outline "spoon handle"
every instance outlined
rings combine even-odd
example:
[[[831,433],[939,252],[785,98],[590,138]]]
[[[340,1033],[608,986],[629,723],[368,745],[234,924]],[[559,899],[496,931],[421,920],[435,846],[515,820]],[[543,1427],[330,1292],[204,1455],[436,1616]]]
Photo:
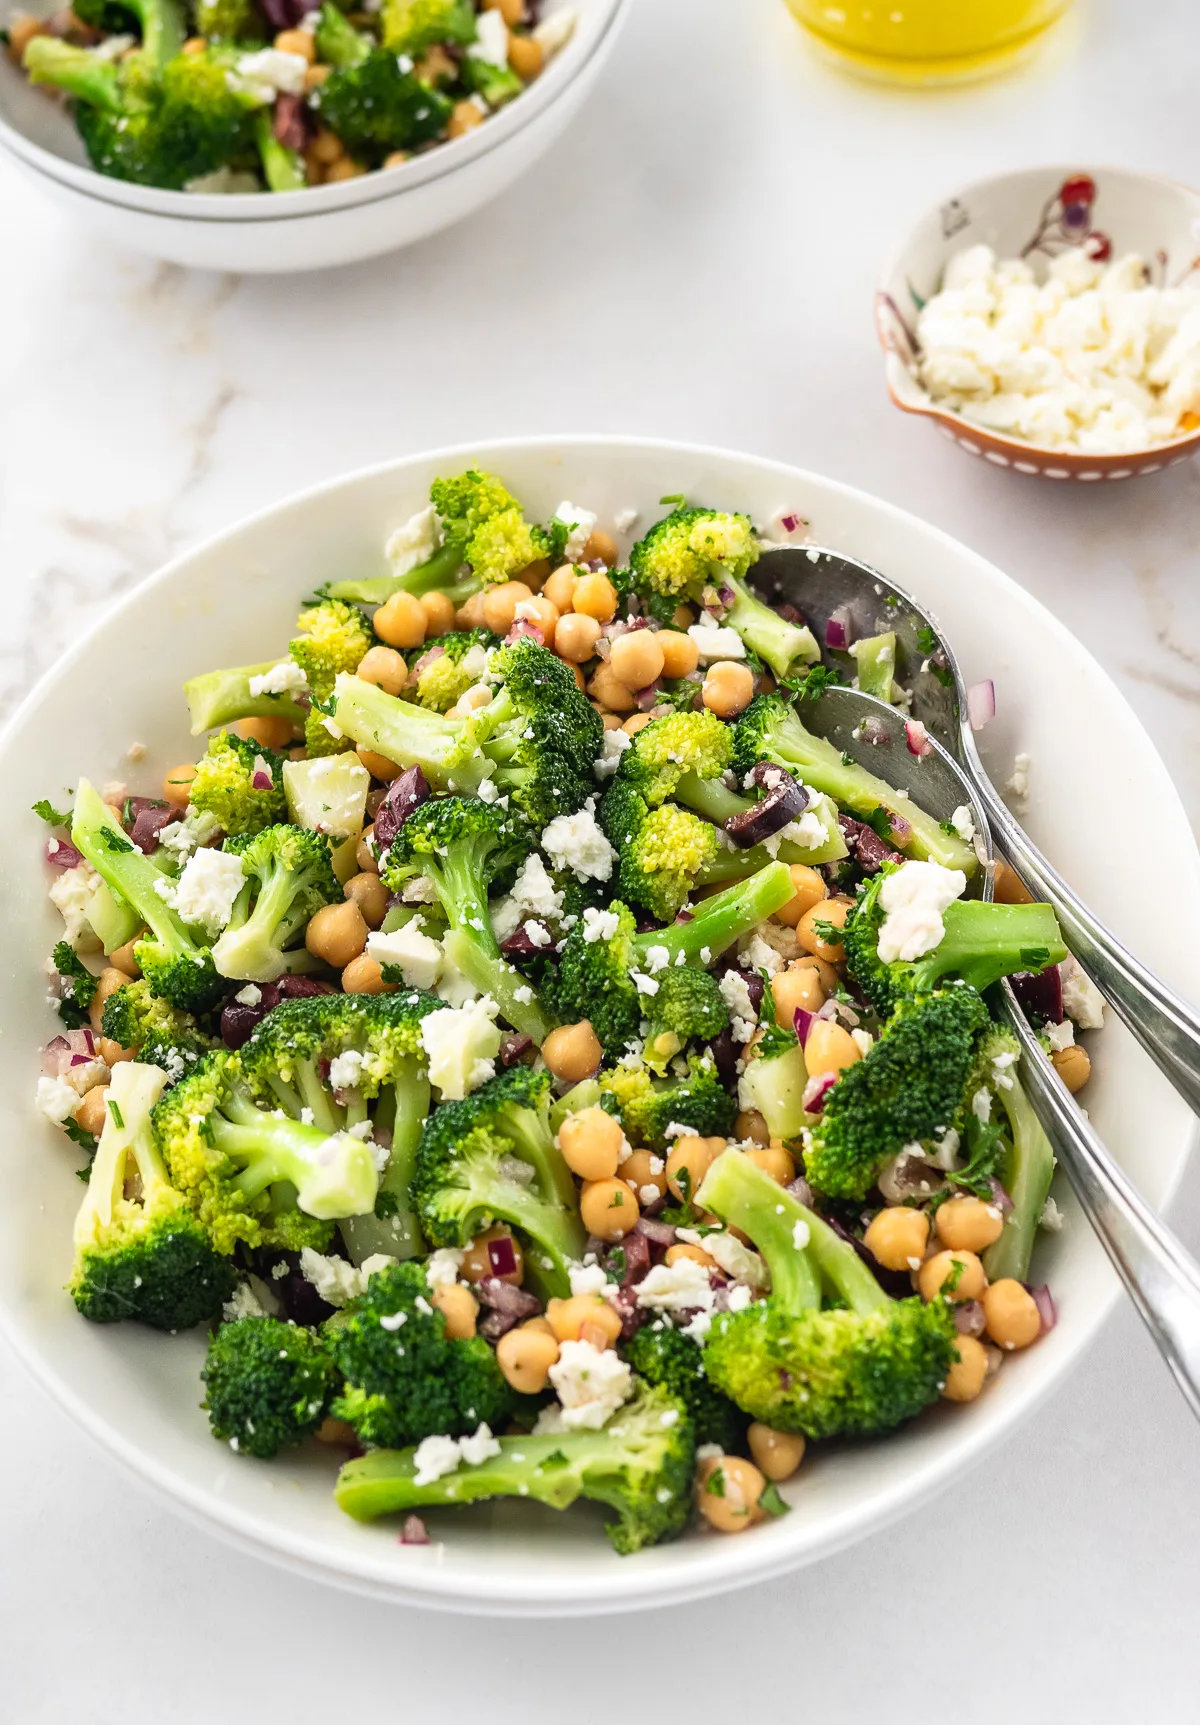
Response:
[[[1162,982],[1112,935],[1085,905],[1027,836],[1000,798],[983,769],[970,734],[963,729],[969,768],[990,823],[997,850],[1007,859],[1036,898],[1050,903],[1057,913],[1067,946],[1156,1064],[1196,1114],[1200,1114],[1200,1014]]]
[[[1059,1080],[1005,982],[1003,992],[1005,1017],[1022,1046],[1021,1079],[1088,1219],[1100,1239],[1193,1413],[1200,1419],[1200,1268],[1174,1235],[1148,1207]]]

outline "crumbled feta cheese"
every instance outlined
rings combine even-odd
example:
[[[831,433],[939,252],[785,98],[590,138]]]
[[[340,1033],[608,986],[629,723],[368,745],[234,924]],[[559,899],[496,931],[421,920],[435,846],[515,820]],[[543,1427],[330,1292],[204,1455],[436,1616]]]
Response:
[[[1029,788],[1029,775],[1031,756],[1026,752],[1019,752],[1014,756],[1013,771],[1003,787],[1019,810],[1028,802]]]
[[[971,1102],[971,1110],[975,1117],[983,1124],[987,1124],[991,1118],[992,1104],[992,1093],[985,1087],[980,1087],[974,1092]]]
[[[367,955],[381,965],[394,965],[400,969],[406,986],[431,991],[443,968],[443,954],[441,946],[417,927],[414,920],[388,933],[374,932],[368,935],[365,951]]]
[[[502,1453],[501,1446],[486,1423],[481,1423],[473,1434],[459,1438],[458,1445],[461,1459],[470,1466],[479,1466],[485,1461]]]
[[[240,854],[211,849],[200,849],[188,858],[175,890],[174,907],[183,921],[201,927],[211,936],[218,934],[230,920],[234,904],[244,884],[243,862]]]
[[[577,563],[581,561],[589,539],[596,525],[597,515],[591,511],[569,502],[561,502],[555,511],[555,518],[571,527],[571,531],[565,543],[564,555],[568,562]]]
[[[1075,1030],[1073,1022],[1068,1016],[1059,1024],[1045,1023],[1044,1033],[1050,1052],[1059,1052],[1075,1043]]]
[[[810,1231],[809,1226],[805,1220],[799,1219],[793,1224],[792,1235],[792,1242],[798,1251],[802,1251],[808,1246],[810,1239]]]
[[[687,633],[696,645],[700,662],[705,663],[722,660],[744,660],[746,656],[745,644],[735,629],[703,621],[690,626]]]
[[[879,901],[885,915],[878,937],[879,958],[885,965],[898,961],[911,962],[936,949],[945,934],[943,911],[966,890],[966,876],[961,870],[944,868],[933,862],[907,861],[887,877],[880,890]]]
[[[772,977],[783,968],[783,958],[775,946],[763,938],[761,931],[755,931],[739,945],[739,956],[751,969],[764,970]]]
[[[757,1016],[752,1002],[746,977],[737,969],[728,969],[720,979],[719,988],[730,1014],[732,1035],[735,1042],[742,1044],[749,1042],[757,1027]]]
[[[1055,1201],[1051,1196],[1047,1196],[1039,1221],[1039,1226],[1049,1232],[1056,1233],[1062,1230],[1065,1220],[1063,1213]]]
[[[660,1311],[674,1311],[690,1309],[711,1310],[714,1296],[707,1270],[694,1259],[682,1258],[670,1266],[663,1264],[652,1267],[636,1288],[637,1304],[645,1309]]]
[[[646,968],[650,975],[655,975],[669,967],[671,960],[669,951],[665,946],[655,945],[646,949],[645,958]]]
[[[589,1264],[573,1264],[568,1266],[568,1272],[571,1294],[575,1296],[603,1293],[610,1288],[615,1289],[615,1284],[610,1283],[605,1270],[597,1263]]]
[[[288,658],[278,662],[263,673],[250,676],[248,687],[251,697],[257,697],[263,694],[285,694],[307,690],[307,679],[303,668],[292,659]]]
[[[765,1288],[769,1282],[769,1274],[762,1256],[725,1230],[714,1230],[703,1234],[691,1229],[681,1228],[676,1231],[679,1241],[698,1246],[709,1254],[723,1271],[735,1282],[743,1283],[752,1288]]]
[[[159,846],[177,865],[181,865],[195,850],[208,843],[217,830],[217,819],[209,810],[194,810],[189,808],[183,819],[164,826],[159,833]]]
[[[870,1033],[859,1027],[850,1029],[850,1035],[861,1055],[865,1057],[870,1051],[874,1044],[874,1038]]]
[[[303,1276],[326,1303],[340,1309],[362,1295],[366,1288],[367,1276],[366,1265],[357,1267],[345,1259],[324,1255],[309,1247],[303,1247],[300,1253],[300,1268]]]
[[[305,56],[272,48],[264,48],[240,56],[226,76],[230,88],[260,105],[271,104],[279,92],[300,96],[304,91],[308,62]]]
[[[698,1310],[689,1322],[683,1326],[681,1333],[689,1337],[702,1346],[707,1339],[711,1329],[712,1321],[712,1316],[710,1312],[703,1310]]]
[[[237,1003],[252,1007],[260,1004],[262,997],[262,989],[254,983],[249,983],[235,994],[234,998]]]
[[[536,918],[556,923],[562,919],[564,898],[563,893],[557,890],[541,856],[536,852],[531,852],[517,873],[510,893],[496,900],[490,907],[494,933],[499,941],[505,941],[526,918]]]
[[[237,1284],[231,1297],[222,1306],[222,1317],[224,1322],[235,1322],[250,1317],[270,1317],[275,1315],[278,1306],[269,1307],[260,1297],[251,1281],[242,1281]]]
[[[364,1060],[362,1053],[354,1049],[347,1049],[334,1056],[329,1065],[329,1082],[334,1091],[343,1091],[355,1089],[360,1081]]]
[[[431,1289],[451,1285],[457,1281],[458,1273],[465,1255],[462,1250],[453,1248],[440,1248],[431,1253],[425,1262],[425,1271],[426,1279]]]
[[[658,994],[660,985],[654,978],[640,971],[631,971],[630,975],[637,991],[641,995],[652,997]]]
[[[101,878],[87,861],[81,861],[76,867],[59,871],[49,885],[48,896],[64,920],[66,937],[71,945],[81,950],[96,950],[100,946],[87,919],[87,909]]]
[[[540,841],[541,847],[554,865],[560,868],[570,868],[580,880],[591,878],[607,882],[611,877],[615,853],[594,817],[595,799],[591,799],[580,811],[568,816],[558,816],[544,828]]]
[[[537,41],[547,61],[560,52],[573,35],[578,19],[578,12],[573,8],[561,8],[543,19],[531,32],[533,39]],[[618,515],[615,523],[620,531],[628,531],[637,517],[637,510],[625,510]],[[622,526],[623,517],[626,524]]]
[[[585,943],[593,943],[603,940],[611,940],[616,934],[619,927],[619,916],[617,912],[609,910],[600,910],[593,907],[586,907],[583,912],[583,932],[582,937]]]
[[[593,763],[593,771],[597,779],[606,780],[616,773],[622,755],[631,745],[633,740],[630,734],[619,728],[603,732],[601,754]]]
[[[533,946],[537,948],[545,948],[553,943],[553,938],[549,931],[539,922],[532,920],[527,920],[523,926],[523,933]]]
[[[972,810],[969,805],[964,804],[956,808],[950,818],[951,824],[959,838],[966,844],[972,843],[976,835],[976,829]]]
[[[460,1100],[494,1076],[501,1040],[501,1032],[495,1021],[498,1013],[497,1002],[486,996],[460,1009],[442,1008],[427,1015],[421,1022],[422,1043],[428,1056],[430,1081],[440,1090],[442,1100]]]
[[[82,1093],[65,1075],[55,1077],[41,1076],[37,1082],[35,1103],[38,1110],[54,1123],[60,1125],[73,1115],[80,1105]]]
[[[480,13],[476,19],[476,38],[467,49],[468,57],[489,64],[506,68],[508,63],[508,30],[502,14],[497,10]]]
[[[1059,967],[1064,1010],[1082,1030],[1100,1030],[1104,1023],[1104,997],[1073,956],[1069,955]]]
[[[385,545],[385,555],[394,575],[401,576],[430,559],[442,543],[441,526],[434,507],[429,505],[411,516],[404,524],[393,531]]]
[[[565,1430],[600,1429],[633,1392],[632,1368],[612,1349],[597,1350],[589,1341],[568,1341],[561,1343],[558,1361],[549,1369],[549,1378],[558,1396],[562,1411],[562,1423]]]
[[[442,1435],[433,1435],[426,1438],[417,1446],[413,1456],[415,1470],[414,1485],[421,1486],[431,1484],[439,1478],[457,1470],[460,1460],[459,1442],[455,1438]]]

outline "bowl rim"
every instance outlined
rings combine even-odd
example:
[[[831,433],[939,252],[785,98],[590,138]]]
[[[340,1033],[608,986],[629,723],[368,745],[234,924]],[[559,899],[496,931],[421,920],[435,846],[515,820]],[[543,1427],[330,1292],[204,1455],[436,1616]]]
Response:
[[[943,205],[966,200],[973,194],[1028,177],[1046,175],[1118,176],[1127,180],[1160,185],[1194,201],[1200,215],[1200,188],[1173,176],[1115,165],[1041,162],[983,177],[958,185],[929,206],[909,224],[902,238],[894,242],[880,268],[873,300],[875,334],[885,359],[885,382],[891,402],[904,413],[933,420],[962,448],[1022,472],[1045,473],[1047,469],[1064,469],[1063,476],[1093,479],[1122,478],[1133,472],[1154,472],[1190,458],[1200,447],[1200,427],[1140,451],[1102,453],[1059,450],[978,425],[957,412],[939,406],[930,398],[906,401],[896,389],[897,376],[906,376],[916,383],[912,371],[887,334],[885,324],[888,314],[897,319],[908,335],[907,325],[891,293],[891,282],[902,267],[918,229]]]
[[[978,1464],[1058,1386],[1095,1341],[1122,1294],[1115,1276],[1074,1323],[1069,1341],[1059,1339],[1056,1370],[1028,1384],[976,1431],[965,1432],[948,1454],[922,1445],[901,1478],[831,1516],[829,1525],[799,1549],[771,1540],[716,1540],[693,1550],[687,1569],[666,1578],[650,1567],[641,1584],[625,1565],[599,1567],[581,1580],[559,1578],[552,1598],[535,1571],[476,1579],[468,1591],[460,1578],[431,1566],[407,1577],[383,1566],[365,1546],[360,1560],[329,1552],[318,1536],[272,1528],[267,1534],[253,1515],[180,1475],[115,1427],[68,1384],[23,1332],[17,1311],[0,1295],[0,1330],[37,1381],[128,1473],[192,1522],[236,1547],[322,1582],[389,1602],[485,1616],[568,1616],[623,1612],[654,1604],[674,1604],[769,1580],[831,1555],[915,1509]],[[111,607],[41,676],[0,732],[0,757],[55,681],[85,658],[98,631],[139,604],[148,592],[179,579],[192,559],[231,545],[248,529],[270,525],[298,505],[421,465],[462,460],[503,462],[507,453],[559,455],[565,449],[614,449],[633,461],[643,452],[752,467],[794,486],[809,484],[852,504],[863,503],[899,524],[912,524],[954,552],[986,565],[1002,590],[1036,613],[1044,629],[1082,654],[1161,769],[1159,790],[1187,825],[1181,801],[1156,749],[1120,689],[1066,625],[995,564],[936,526],[857,487],[764,456],[668,438],[576,434],[481,439],[377,462],[301,489],[205,539],[146,577]],[[1200,1132],[1200,1120],[1189,1121],[1161,1200],[1165,1212],[1175,1196]],[[1193,874],[1200,880],[1200,855],[1192,847]]]
[[[302,187],[293,192],[237,196],[193,193],[139,185],[103,175],[88,163],[73,163],[25,136],[0,109],[0,144],[27,167],[78,194],[142,216],[234,226],[271,221],[296,221],[355,208],[430,186],[467,167],[512,139],[565,98],[627,17],[633,0],[590,0],[595,13],[595,26],[577,30],[531,87],[483,125],[457,139],[448,140],[398,166],[379,169],[332,186]],[[380,179],[392,183],[375,189]]]

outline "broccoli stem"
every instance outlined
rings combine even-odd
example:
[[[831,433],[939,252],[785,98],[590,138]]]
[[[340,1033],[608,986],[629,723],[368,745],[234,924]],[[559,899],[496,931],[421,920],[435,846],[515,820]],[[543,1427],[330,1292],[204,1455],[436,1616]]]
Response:
[[[323,1125],[319,1113],[313,1124],[262,1111],[236,1093],[227,1100],[225,1117],[216,1112],[208,1119],[213,1147],[243,1166],[234,1183],[246,1197],[255,1197],[270,1186],[286,1181],[297,1187],[297,1207],[322,1221],[372,1213],[378,1192],[378,1178],[370,1148],[357,1139],[346,1140],[337,1156],[329,1154],[329,1139],[340,1127]],[[320,1087],[301,1083],[309,1107],[318,1101]]]
[[[982,1256],[989,1281],[1010,1277],[1025,1282],[1041,1218],[1055,1171],[1054,1150],[1036,1115],[1014,1067],[1008,1072],[1012,1087],[997,1091],[1009,1123],[1012,1144],[999,1175],[1013,1205],[1000,1237]]]
[[[959,977],[982,993],[1002,977],[1020,969],[1038,970],[1063,961],[1068,954],[1053,907],[1045,903],[999,904],[977,900],[956,900],[943,912],[944,936],[928,959],[928,987],[945,974]],[[919,960],[915,968],[920,979],[927,966]],[[918,980],[917,987],[926,986],[926,981]]]
[[[150,1112],[163,1093],[167,1074],[155,1065],[130,1064],[115,1088],[120,1091],[120,1107],[114,1106],[107,1115],[93,1162],[86,1192],[75,1222],[75,1244],[78,1252],[93,1245],[97,1228],[109,1227],[124,1193],[130,1154],[141,1181],[143,1206],[150,1210],[159,1191],[171,1184],[151,1129]]]
[[[174,0],[135,0],[133,7],[140,17],[143,49],[155,68],[159,70],[178,54],[182,48],[186,33],[183,7]]]
[[[381,1096],[375,1112],[376,1128],[391,1128],[392,1142],[387,1165],[379,1181],[380,1194],[386,1194],[397,1206],[390,1215],[347,1218],[339,1226],[350,1257],[358,1265],[374,1254],[386,1253],[401,1260],[411,1259],[425,1250],[420,1228],[408,1196],[423,1125],[430,1109],[431,1089],[424,1062],[412,1056],[398,1063],[392,1087]]]
[[[690,770],[681,776],[672,794],[672,799],[721,827],[730,819],[746,811],[751,805],[750,799],[741,796],[732,790],[719,778],[705,778]]]
[[[81,779],[75,801],[70,839],[96,870],[119,901],[124,900],[163,946],[180,955],[201,959],[203,949],[193,943],[155,888],[166,878],[151,860],[135,849],[107,805],[89,781]]]
[[[364,745],[405,766],[419,765],[429,781],[438,789],[475,790],[493,768],[478,749],[471,758],[464,755],[465,725],[419,706],[404,702],[355,676],[341,674],[335,685],[336,721],[340,729],[355,742]]]
[[[740,1082],[739,1095],[747,1098],[747,1105],[758,1109],[766,1120],[771,1137],[787,1140],[799,1137],[809,1119],[802,1104],[808,1076],[803,1050],[798,1043],[769,1058],[757,1054],[748,1060]]]
[[[377,1449],[346,1464],[339,1474],[334,1493],[338,1506],[353,1518],[364,1521],[411,1508],[459,1504],[499,1496],[525,1496],[560,1510],[569,1507],[582,1493],[582,1464],[593,1454],[598,1459],[613,1448],[613,1439],[601,1431],[500,1438],[501,1453],[472,1468],[464,1465],[440,1478],[418,1484],[415,1451]]]
[[[723,624],[736,630],[746,645],[764,661],[778,677],[782,678],[800,666],[813,664],[819,660],[820,652],[817,642],[808,627],[787,622],[776,612],[754,596],[740,579],[724,573],[719,584],[733,588],[735,599],[722,618]]]
[[[435,551],[430,558],[402,575],[390,575],[333,583],[325,590],[329,597],[366,605],[380,605],[395,592],[403,591],[418,597],[429,591],[442,591],[457,605],[479,590],[481,583],[471,574],[459,574],[463,567],[462,544],[451,540]]]
[[[797,1224],[809,1225],[810,1212],[740,1151],[730,1150],[716,1158],[695,1196],[696,1205],[717,1215],[728,1225],[746,1233],[765,1259],[771,1273],[771,1298],[791,1313],[820,1307],[821,1290],[816,1267],[806,1248],[797,1246],[794,1235]]]
[[[25,48],[22,64],[32,84],[53,86],[97,109],[116,115],[122,108],[121,75],[115,63],[102,60],[90,51],[50,36],[34,36]]]
[[[704,779],[692,771],[682,776],[671,798],[719,826],[754,807],[754,800],[737,794],[717,779]],[[823,803],[815,810],[826,832],[825,842],[815,847],[805,848],[789,840],[781,841],[776,854],[780,861],[815,865],[837,860],[847,855],[848,849],[835,812]],[[772,853],[761,844],[748,850],[724,849],[700,877],[703,884],[721,880],[741,878],[772,861]]]
[[[682,952],[686,962],[708,964],[744,935],[749,933],[791,899],[795,890],[787,863],[771,862],[745,881],[740,881],[702,902],[689,922],[675,924],[634,937],[632,945],[640,961],[650,947],[665,947],[672,964]]]
[[[442,940],[443,951],[450,963],[465,976],[477,990],[495,1000],[504,1018],[520,1033],[531,1037],[539,1046],[554,1027],[554,1021],[548,1017],[535,996],[529,1002],[518,998],[518,991],[533,990],[520,973],[501,956],[497,945],[494,955],[487,951],[488,941],[475,930],[452,926]],[[494,934],[490,944],[495,945]]]
[[[290,695],[265,693],[250,695],[250,678],[268,673],[278,661],[272,660],[261,664],[216,671],[189,680],[183,687],[191,719],[191,735],[197,736],[209,730],[221,728],[244,718],[279,716],[302,728],[307,717],[307,710],[299,705]]]
[[[320,8],[316,37],[316,49],[321,62],[339,69],[347,68],[361,63],[370,51],[370,42],[350,24],[342,12],[328,0]]]
[[[279,193],[299,190],[307,185],[304,159],[301,153],[283,144],[274,134],[269,109],[257,113],[254,120],[254,134],[264,178],[269,191]]]

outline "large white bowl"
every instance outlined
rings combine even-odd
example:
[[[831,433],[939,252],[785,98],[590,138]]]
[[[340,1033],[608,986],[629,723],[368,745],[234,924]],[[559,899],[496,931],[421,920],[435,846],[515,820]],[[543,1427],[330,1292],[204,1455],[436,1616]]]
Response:
[[[1030,830],[1121,936],[1186,992],[1200,951],[1200,872],[1189,826],[1163,765],[1123,698],[1075,638],[1023,590],[975,553],[901,511],[829,480],[755,458],[651,441],[564,438],[479,445],[391,463],[294,498],[174,562],[131,595],[37,687],[0,740],[0,816],[13,841],[0,854],[0,891],[5,909],[7,985],[0,1010],[0,1317],[15,1347],[50,1392],[129,1470],[191,1518],[245,1548],[314,1577],[397,1601],[484,1613],[588,1613],[662,1604],[735,1587],[809,1563],[877,1528],[953,1482],[1032,1410],[1093,1339],[1118,1293],[1113,1273],[1068,1193],[1060,1193],[1067,1226],[1040,1244],[1036,1272],[1050,1281],[1060,1309],[1059,1326],[1027,1354],[1011,1359],[980,1400],[964,1408],[938,1407],[889,1442],[814,1452],[786,1491],[793,1513],[734,1540],[700,1533],[633,1558],[616,1558],[587,1510],[561,1515],[520,1504],[431,1517],[442,1545],[401,1548],[392,1525],[361,1527],[338,1513],[330,1494],[333,1459],[316,1453],[264,1465],[214,1443],[198,1406],[202,1335],[168,1338],[130,1327],[95,1328],[77,1317],[66,1294],[72,1216],[79,1199],[75,1152],[31,1107],[40,1044],[53,1032],[42,965],[56,932],[40,861],[43,833],[29,806],[87,775],[153,787],[167,766],[194,754],[179,685],[201,669],[268,658],[289,635],[299,599],[325,578],[381,572],[386,534],[424,499],[432,476],[476,462],[499,472],[535,514],[547,515],[563,497],[588,504],[607,523],[628,506],[653,520],[662,495],[679,492],[768,519],[784,508],[808,518],[814,539],[883,567],[933,607],[953,638],[969,678],[995,678],[999,715],[982,739],[1000,772],[1018,747],[1033,755]],[[1121,1026],[1102,1032],[1088,1104],[1092,1118],[1153,1204],[1165,1203],[1179,1179],[1194,1131],[1190,1115]],[[1172,885],[1169,914],[1158,915],[1144,889],[1148,871]],[[133,770],[125,753],[138,740],[149,757]],[[1113,814],[1137,809],[1136,835]]]
[[[239,273],[281,273],[332,267],[402,248],[456,223],[502,192],[547,151],[579,109],[607,59],[633,0],[568,0],[580,18],[571,39],[524,95],[471,133],[415,157],[403,165],[339,183],[280,194],[205,196],[135,185],[100,174],[89,165],[70,115],[0,54],[0,147],[56,202],[116,242],[183,265]],[[20,9],[13,0],[0,0],[0,21]]]

